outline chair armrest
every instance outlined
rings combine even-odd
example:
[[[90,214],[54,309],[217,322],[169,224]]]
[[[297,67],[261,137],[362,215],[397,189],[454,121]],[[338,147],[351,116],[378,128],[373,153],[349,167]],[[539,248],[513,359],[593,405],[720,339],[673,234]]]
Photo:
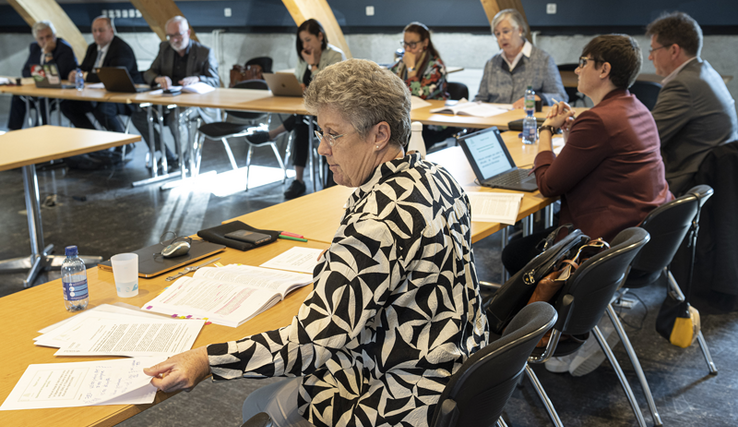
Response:
[[[241,427],[272,427],[273,424],[271,419],[267,413],[262,412],[255,415],[245,422],[243,423]]]

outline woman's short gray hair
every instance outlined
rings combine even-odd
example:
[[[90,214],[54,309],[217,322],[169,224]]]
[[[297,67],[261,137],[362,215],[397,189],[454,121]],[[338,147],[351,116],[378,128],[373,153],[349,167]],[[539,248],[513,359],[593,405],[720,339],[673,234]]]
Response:
[[[324,107],[336,109],[363,137],[371,127],[383,121],[388,123],[390,128],[390,143],[405,147],[410,135],[410,94],[404,82],[393,73],[371,61],[359,59],[351,59],[331,65],[317,74],[305,92],[305,106],[309,113],[315,115]]]
[[[38,32],[39,32],[46,29],[50,29],[53,35],[56,35],[56,31],[54,26],[52,22],[47,20],[43,20],[35,23],[32,27],[32,34],[35,40],[36,37],[37,39]]]
[[[510,20],[511,24],[522,30],[522,38],[525,39],[527,38],[527,27],[525,19],[519,11],[515,9],[504,9],[497,13],[494,17],[492,21],[492,32],[494,33],[495,29],[500,22],[506,19]]]

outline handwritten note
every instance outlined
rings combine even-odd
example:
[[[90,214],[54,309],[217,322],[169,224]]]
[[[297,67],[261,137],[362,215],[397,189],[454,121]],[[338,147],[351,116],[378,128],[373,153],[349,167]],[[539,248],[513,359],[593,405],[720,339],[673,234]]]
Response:
[[[102,361],[29,365],[13,390],[0,407],[0,410],[10,410],[73,407],[103,405],[146,404],[154,402],[156,390],[150,383],[151,378],[143,373],[143,369],[164,361],[165,357],[122,359]]]

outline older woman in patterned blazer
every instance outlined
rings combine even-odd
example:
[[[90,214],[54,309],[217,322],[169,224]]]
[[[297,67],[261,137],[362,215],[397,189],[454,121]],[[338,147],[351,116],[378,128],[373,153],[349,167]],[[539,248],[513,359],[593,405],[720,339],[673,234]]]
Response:
[[[410,94],[400,78],[369,61],[354,59],[332,65],[317,76],[304,95],[307,110],[318,116],[319,153],[325,156],[338,184],[356,188],[329,249],[321,256],[314,272],[314,287],[290,325],[236,341],[189,350],[147,370],[155,386],[164,391],[189,389],[211,373],[215,379],[288,377],[258,390],[248,396],[243,408],[244,420],[259,412],[268,412],[276,426],[366,426],[427,425],[448,379],[470,355],[487,344],[488,327],[480,305],[479,287],[471,248],[469,200],[459,185],[445,169],[404,151],[410,132]]]

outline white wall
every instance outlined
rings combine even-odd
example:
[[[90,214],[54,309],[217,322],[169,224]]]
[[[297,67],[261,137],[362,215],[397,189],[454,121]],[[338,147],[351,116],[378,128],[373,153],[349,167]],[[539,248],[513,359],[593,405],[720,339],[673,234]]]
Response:
[[[258,56],[272,56],[276,70],[296,67],[295,38],[290,34],[274,34],[198,33],[201,43],[216,48],[220,66],[220,75],[227,86],[230,67],[236,63],[244,63],[247,59]],[[471,97],[476,94],[481,71],[487,59],[499,50],[493,37],[489,35],[454,33],[435,33],[432,38],[446,65],[464,67],[466,71],[452,76],[452,80],[465,82],[469,87]],[[738,36],[706,36],[702,56],[721,74],[736,77],[727,85],[734,99],[738,97],[738,50],[729,47],[738,42]],[[390,34],[367,34],[347,35],[346,39],[354,57],[374,60],[381,63],[391,62],[395,51],[399,46],[402,33]],[[0,34],[0,75],[17,76],[28,55],[28,46],[33,40],[30,34]],[[574,35],[570,36],[537,36],[536,45],[551,54],[557,63],[573,63],[577,61],[585,44],[590,40],[591,36]],[[159,40],[152,32],[142,33],[123,33],[119,36],[127,41],[135,51],[141,69],[146,70],[158,51]],[[644,35],[636,35],[644,55],[642,73],[654,73],[653,64],[647,60],[649,41]],[[84,37],[91,43],[91,34]]]

